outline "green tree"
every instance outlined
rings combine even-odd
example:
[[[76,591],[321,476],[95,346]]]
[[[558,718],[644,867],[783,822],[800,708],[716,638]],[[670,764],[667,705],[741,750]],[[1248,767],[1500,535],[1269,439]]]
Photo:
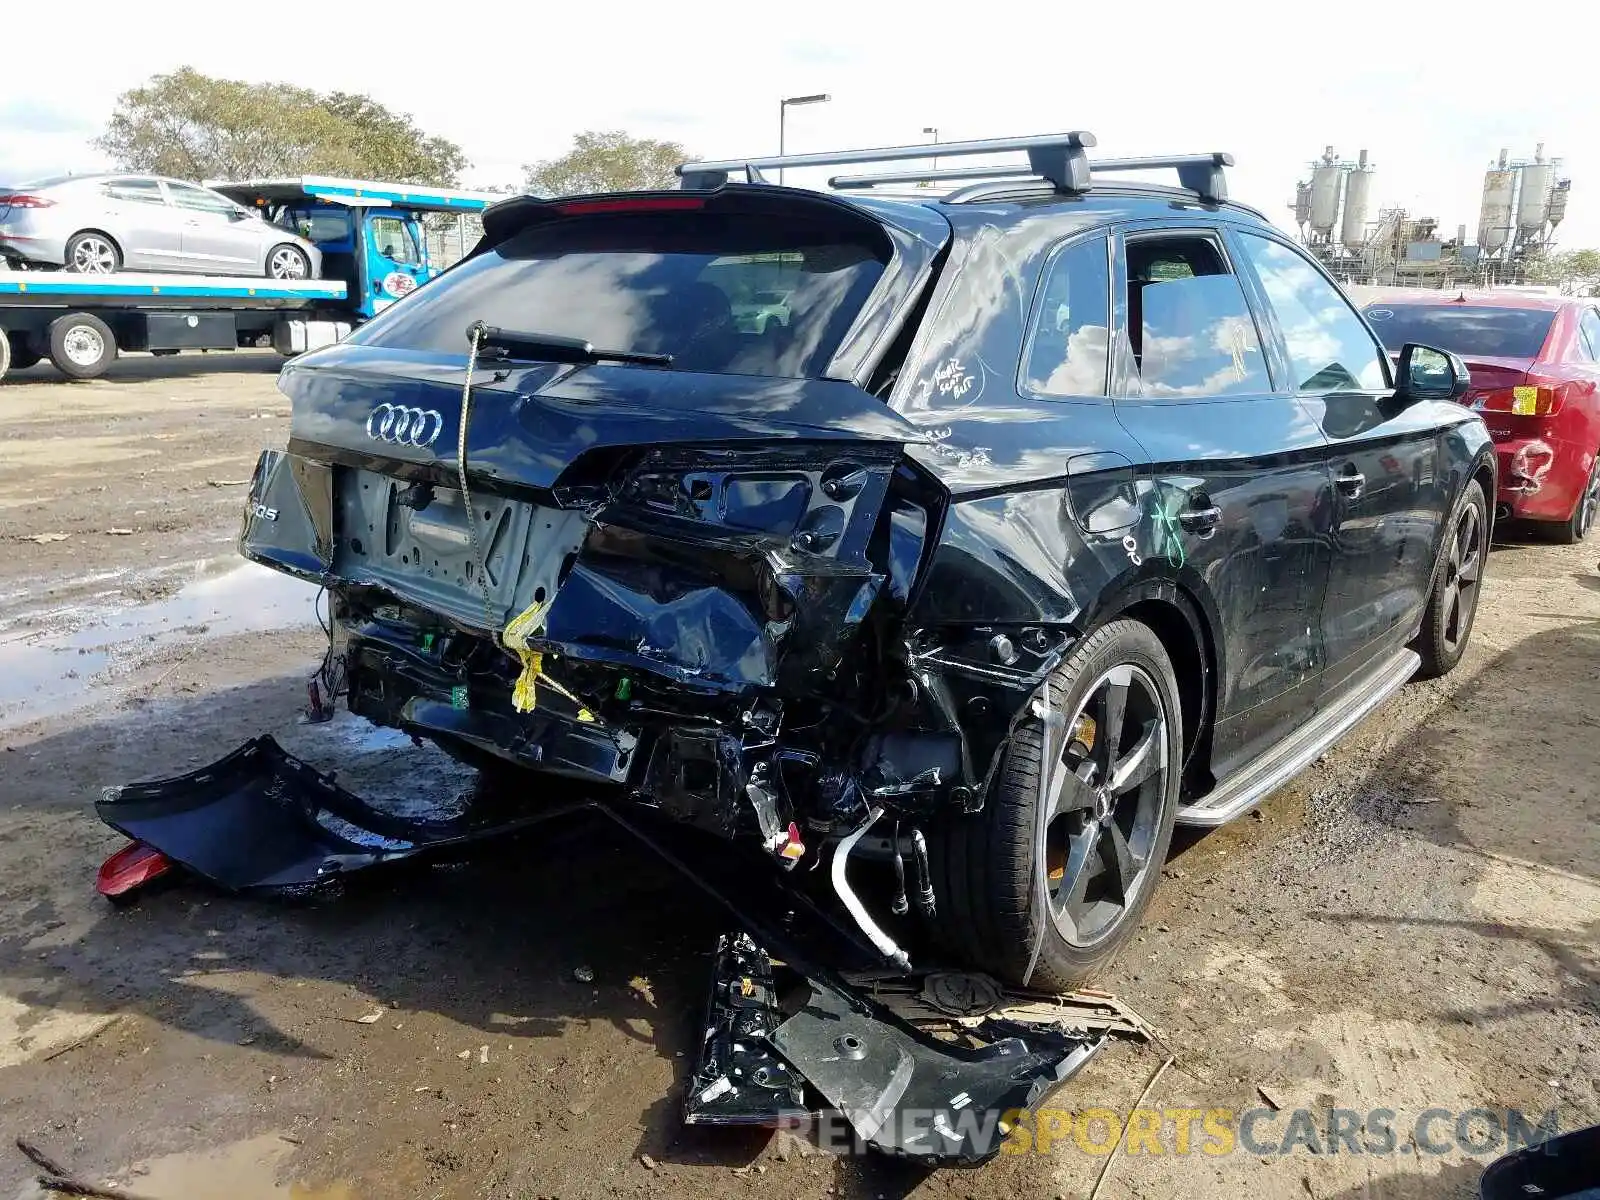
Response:
[[[1558,286],[1564,294],[1593,294],[1600,285],[1600,249],[1581,249],[1543,255],[1531,264],[1528,276],[1533,282]]]
[[[283,84],[253,84],[207,76],[187,66],[122,93],[105,131],[94,143],[121,168],[193,179],[311,173],[363,177],[425,184],[454,185],[468,163],[460,147],[441,137],[426,135],[407,115],[394,113],[369,97],[336,92],[327,95]]]
[[[676,183],[675,167],[689,158],[680,143],[634,138],[621,130],[584,132],[575,136],[573,148],[565,155],[525,166],[527,190],[535,195],[550,196],[672,188]]]

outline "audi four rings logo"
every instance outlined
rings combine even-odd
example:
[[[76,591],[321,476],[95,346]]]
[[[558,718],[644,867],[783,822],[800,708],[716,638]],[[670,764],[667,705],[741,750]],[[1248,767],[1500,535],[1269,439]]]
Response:
[[[443,418],[439,411],[383,403],[373,408],[366,422],[366,433],[372,439],[393,444],[422,448],[431,446],[442,432]]]

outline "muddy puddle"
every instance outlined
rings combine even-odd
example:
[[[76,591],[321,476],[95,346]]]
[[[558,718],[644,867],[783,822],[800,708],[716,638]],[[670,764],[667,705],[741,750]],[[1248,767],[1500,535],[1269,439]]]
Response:
[[[291,628],[316,623],[316,587],[234,557],[200,563],[174,595],[149,603],[122,607],[82,605],[50,613],[35,628],[0,630],[0,729],[114,700],[115,683],[151,658],[199,638]]]
[[[285,1168],[297,1145],[280,1134],[268,1134],[214,1148],[162,1156],[141,1162],[114,1180],[123,1190],[146,1200],[358,1200],[357,1193],[345,1184],[313,1186],[297,1182],[278,1182],[281,1176],[292,1173]],[[18,1200],[51,1194],[29,1187]]]

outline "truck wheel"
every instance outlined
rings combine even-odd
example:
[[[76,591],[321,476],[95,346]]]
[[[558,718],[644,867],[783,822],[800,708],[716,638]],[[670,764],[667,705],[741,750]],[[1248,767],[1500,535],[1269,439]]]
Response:
[[[269,252],[266,262],[266,273],[270,278],[286,280],[301,280],[308,279],[312,273],[309,259],[304,252],[295,246],[284,244],[274,248]]]
[[[48,333],[50,361],[64,374],[73,379],[84,380],[95,378],[103,374],[117,355],[117,346],[111,329],[95,315],[84,313],[70,313],[51,322]]]
[[[1453,670],[1465,652],[1476,611],[1488,552],[1487,505],[1481,484],[1470,480],[1445,532],[1444,557],[1426,606],[1421,631],[1412,647],[1423,659],[1415,678],[1426,679],[1439,677]]]
[[[3,380],[11,366],[13,356],[10,338],[4,331],[0,329],[0,380]]]
[[[1042,990],[1071,990],[1105,970],[1134,934],[1159,878],[1173,829],[1182,759],[1182,717],[1176,678],[1164,647],[1148,626],[1119,618],[1091,634],[1050,678],[1051,706],[1066,724],[1048,731],[1035,716],[1020,723],[983,810],[974,814],[949,813],[931,831],[930,856],[939,911],[939,934],[958,958],[1010,982],[1023,983],[1038,939],[1038,956],[1027,986]],[[1040,820],[1041,781],[1045,818]]]
[[[115,242],[107,235],[94,231],[85,231],[74,235],[66,245],[64,268],[68,272],[92,274],[110,274],[120,270],[123,261],[121,253]]]

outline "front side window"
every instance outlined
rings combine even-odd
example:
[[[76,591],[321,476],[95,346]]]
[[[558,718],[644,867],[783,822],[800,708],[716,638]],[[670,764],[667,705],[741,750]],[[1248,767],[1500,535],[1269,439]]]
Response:
[[[1388,385],[1380,350],[1339,290],[1299,253],[1275,240],[1243,232],[1238,237],[1261,283],[1285,341],[1295,391],[1317,393],[1341,390],[1379,391]]]
[[[1202,236],[1167,236],[1129,240],[1126,250],[1128,278],[1128,335],[1138,374],[1129,386],[1132,393],[1152,399],[1178,399],[1262,393],[1272,390],[1257,330],[1238,279],[1231,273],[1216,240]]]
[[[1096,237],[1059,249],[1047,266],[1029,332],[1025,359],[1024,390],[1039,396],[1104,396],[1106,387],[1109,314],[1109,281],[1106,238]]]
[[[421,260],[411,226],[406,220],[396,217],[375,217],[370,220],[372,245],[376,247],[379,253],[397,263],[406,264],[418,264]]]
[[[191,210],[230,215],[236,210],[236,205],[220,195],[199,187],[169,182],[167,186],[173,203],[178,207]]]
[[[522,332],[578,338],[605,350],[670,354],[677,370],[794,378],[821,376],[885,269],[888,247],[869,243],[858,230],[828,220],[734,212],[673,212],[577,216],[534,224],[457,267],[350,335],[349,342],[445,353],[465,353],[464,330],[475,321]],[[767,319],[746,319],[758,305]],[[781,304],[755,298],[776,294]]]

